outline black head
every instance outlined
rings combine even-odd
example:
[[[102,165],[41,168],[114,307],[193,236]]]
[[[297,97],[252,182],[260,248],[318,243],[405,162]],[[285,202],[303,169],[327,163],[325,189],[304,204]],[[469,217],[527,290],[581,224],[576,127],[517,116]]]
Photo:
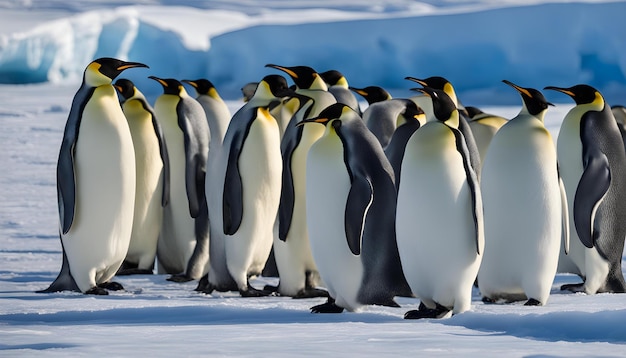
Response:
[[[292,91],[290,90],[286,80],[283,76],[277,75],[266,75],[262,80],[262,82],[265,82],[273,95],[278,98],[281,98],[289,95]]]
[[[347,108],[353,110],[348,106],[341,103],[335,103],[325,108],[325,109],[320,112],[318,116],[313,118],[305,119],[298,123],[297,125],[302,125],[306,123],[318,123],[326,125],[330,122],[341,117],[346,109]],[[341,126],[341,121],[336,121],[332,123],[334,127],[337,128]]]
[[[453,112],[457,110],[456,106],[452,100],[443,90],[435,89],[429,87],[425,87],[417,90],[432,98],[433,105],[433,109],[435,117],[438,120],[444,122],[448,120],[451,116]]]
[[[550,86],[543,88],[546,90],[554,90],[568,95],[574,100],[577,105],[587,104],[591,103],[595,101],[598,95],[600,95],[599,91],[593,87],[585,84],[579,84],[572,87],[566,88],[562,88],[558,87]]]
[[[182,87],[182,83],[181,82],[177,80],[172,78],[162,79],[155,76],[149,76],[149,78],[154,80],[158,82],[162,85],[164,90],[164,94],[179,95]]]
[[[410,100],[407,100],[403,103],[405,103],[405,108],[401,114],[402,114],[402,116],[408,120],[417,120],[417,116],[424,115],[425,113],[422,108],[417,105],[414,101]]]
[[[265,66],[277,69],[286,73],[289,75],[297,86],[302,89],[306,89],[310,88],[313,83],[318,75],[316,71],[312,68],[307,66],[295,66],[291,67],[281,66],[272,64],[268,64]]]
[[[336,84],[344,77],[342,73],[336,70],[328,70],[330,71],[326,71],[319,74],[326,83],[331,86]]]
[[[98,66],[97,70],[104,75],[112,80],[116,78],[120,73],[127,69],[132,68],[141,67],[148,68],[148,66],[144,64],[136,62],[130,62],[124,61],[117,59],[108,57],[105,57],[94,60],[90,66],[94,65]]]
[[[408,76],[410,77],[405,77],[405,79],[418,83],[424,87],[428,87],[439,90],[445,90],[445,86],[450,83],[448,80],[442,77],[438,76],[434,76],[424,79],[420,79],[413,77]]]
[[[365,98],[369,105],[374,103],[384,101],[390,99],[391,95],[387,91],[381,87],[377,86],[370,86],[363,88],[349,87],[349,89]]]
[[[507,80],[503,80],[504,83],[514,88],[519,92],[528,111],[531,115],[535,116],[539,114],[548,108],[548,106],[552,106],[552,104],[548,102],[541,92],[535,89],[531,88],[526,88],[518,86]]]
[[[466,110],[469,118],[473,118],[476,116],[484,113],[482,110],[476,107],[470,106],[465,107]]]
[[[114,85],[116,89],[124,99],[128,99],[135,95],[135,87],[133,82],[127,79],[122,79],[117,80]]]
[[[181,81],[187,83],[193,87],[194,87],[198,94],[204,95],[208,94],[210,90],[215,88],[211,81],[210,81],[206,79],[199,79],[195,80],[183,80]]]

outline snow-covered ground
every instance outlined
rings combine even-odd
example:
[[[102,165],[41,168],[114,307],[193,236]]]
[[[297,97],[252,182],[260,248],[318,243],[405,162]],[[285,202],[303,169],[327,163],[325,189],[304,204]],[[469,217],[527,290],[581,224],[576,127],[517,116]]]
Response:
[[[360,31],[389,16],[383,29],[404,29],[396,21],[409,21],[412,15],[425,21],[410,31],[424,31],[436,17],[458,21],[480,14],[494,26],[492,32],[522,37],[528,23],[511,21],[516,16],[514,2],[460,1],[418,3],[406,0],[376,2],[376,7],[366,0],[314,1],[227,1],[189,1],[178,3],[197,8],[160,6],[159,0],[137,2],[152,7],[113,9],[118,5],[132,5],[125,1],[0,1],[0,79],[7,75],[7,62],[19,67],[32,57],[11,59],[10,52],[18,38],[33,38],[20,44],[43,57],[32,60],[57,64],[58,73],[20,68],[52,82],[23,85],[0,85],[0,297],[0,357],[21,356],[266,356],[509,356],[626,357],[626,295],[604,294],[592,296],[562,293],[557,289],[561,284],[579,281],[574,275],[557,275],[548,305],[539,308],[520,305],[484,305],[475,291],[472,311],[443,320],[407,321],[401,319],[405,311],[418,308],[418,299],[398,298],[402,308],[368,307],[359,312],[316,316],[307,309],[323,299],[296,300],[278,297],[244,299],[235,294],[204,295],[193,292],[196,282],[177,284],[166,281],[164,275],[123,277],[116,279],[127,289],[102,298],[72,293],[38,294],[33,292],[47,287],[55,278],[61,266],[61,248],[57,233],[55,167],[65,121],[78,84],[74,72],[85,67],[80,61],[102,51],[119,48],[106,41],[60,56],[53,46],[64,42],[47,42],[72,24],[81,23],[114,30],[131,13],[160,34],[154,41],[162,41],[169,26],[156,26],[159,17],[180,25],[198,23],[205,11],[223,20],[222,13],[231,16],[217,27],[202,23],[204,33],[224,31],[225,39],[211,39],[211,51],[201,51],[185,26],[180,35],[170,32],[172,42],[164,42],[159,51],[174,57],[199,51],[199,62],[219,45],[226,52],[235,39],[254,45],[257,32],[293,37],[296,30],[318,35],[317,46],[334,31],[338,35],[355,24]],[[615,35],[611,41],[596,43],[590,38],[572,45],[573,35],[556,44],[553,55],[537,59],[523,71],[507,73],[510,63],[484,68],[482,74],[497,77],[497,81],[483,89],[467,84],[466,96],[460,96],[467,106],[479,104],[486,111],[512,118],[518,112],[521,102],[513,90],[498,81],[504,77],[524,86],[567,85],[586,80],[613,79],[595,84],[618,89],[625,86],[626,60],[624,13],[626,3],[537,4],[548,15],[557,9],[570,16],[578,11],[592,12],[597,5],[601,14],[614,16],[603,22],[596,22],[595,35]],[[218,63],[241,67],[245,74],[235,74],[230,66],[220,76],[232,110],[240,107],[237,90],[243,84],[273,71],[262,66],[268,61],[283,64],[307,64],[299,57],[303,49],[294,43],[294,53],[282,53],[281,61],[269,53],[253,62],[236,63],[231,52],[210,55]],[[366,69],[368,59],[388,59],[388,66],[367,72],[375,75],[365,82],[347,77],[356,86],[366,86],[388,78],[398,97],[411,95],[403,76],[449,75],[442,68],[413,69],[384,47],[378,53],[368,53],[358,60],[354,72]],[[550,75],[559,52],[576,48],[595,52],[605,67],[597,63],[588,70],[563,67],[563,82]],[[558,105],[549,109],[545,122],[556,137],[561,120],[571,105],[561,94],[545,93],[549,100]],[[321,23],[331,13],[344,20],[361,19],[353,23],[344,21],[319,34],[319,24],[284,25],[309,10],[307,22]],[[144,58],[153,68],[134,72],[135,76],[162,75],[169,60],[159,60],[153,49]],[[218,72],[171,72],[173,77],[210,76]],[[344,53],[332,62],[330,54],[325,64],[352,70],[343,59]],[[545,29],[549,20],[544,18],[544,29],[527,32],[530,43]],[[279,8],[292,11],[280,20],[274,14]],[[252,282],[259,287],[276,279],[262,278]],[[494,14],[510,14],[506,23],[498,22]],[[524,56],[513,45],[504,52]],[[237,43],[233,48],[241,52],[247,47]],[[327,10],[312,10],[321,2]],[[493,8],[491,15],[476,10]],[[198,15],[187,22],[184,14]],[[351,49],[359,47],[357,35]],[[494,43],[495,52],[504,43]],[[456,82],[465,83],[466,77],[459,77]],[[101,40],[102,31],[92,35]],[[547,68],[536,70],[544,62]]]

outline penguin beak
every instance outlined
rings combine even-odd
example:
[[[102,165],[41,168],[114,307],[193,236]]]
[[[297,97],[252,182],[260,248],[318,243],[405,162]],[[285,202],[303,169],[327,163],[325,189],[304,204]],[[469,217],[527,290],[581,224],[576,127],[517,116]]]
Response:
[[[407,80],[409,80],[415,82],[425,87],[429,86],[428,85],[424,80],[409,76],[408,76],[404,78]]]
[[[139,67],[149,68],[150,67],[142,63],[136,62],[124,62],[123,64],[117,67],[117,71],[121,71],[120,72],[130,68],[134,68]]]
[[[182,80],[182,82],[188,83],[190,85],[195,88],[198,88],[198,86],[196,82],[191,80]]]
[[[368,95],[368,93],[362,89],[357,88],[349,86],[349,90],[350,90],[364,97]]]
[[[543,90],[552,90],[560,92],[565,94],[573,98],[575,97],[575,93],[571,91],[567,88],[563,88],[552,86],[548,86],[543,88],[545,89]]]
[[[432,98],[432,96],[430,92],[429,92],[424,88],[414,88],[410,89],[418,92],[420,92],[425,95]]]
[[[286,73],[293,78],[297,80],[298,76],[293,70],[288,67],[279,66],[279,65],[270,64],[266,64],[265,67],[273,68],[277,69]]]
[[[162,79],[155,76],[150,76],[147,78],[149,78],[158,82],[163,86],[166,87],[168,87],[167,82]]]
[[[522,94],[529,98],[530,98],[534,97],[530,94],[530,92],[524,88],[514,84],[511,82],[507,80],[502,80],[502,82],[512,87]]]
[[[304,119],[295,125],[297,126],[301,126],[307,123],[318,123],[324,125],[329,121],[329,119],[325,117],[316,117],[314,118]]]
[[[116,90],[121,94],[123,92],[123,88],[121,86],[117,85],[113,85]]]

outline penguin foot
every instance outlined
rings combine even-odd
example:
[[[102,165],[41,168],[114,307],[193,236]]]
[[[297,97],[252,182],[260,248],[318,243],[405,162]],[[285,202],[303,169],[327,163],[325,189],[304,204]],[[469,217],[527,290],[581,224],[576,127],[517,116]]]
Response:
[[[542,306],[543,304],[539,301],[533,298],[531,298],[523,305],[526,306]]]
[[[325,303],[311,307],[311,312],[314,313],[342,313],[345,309],[341,307],[337,305],[336,306],[335,300],[329,297],[328,301]]]
[[[188,282],[193,280],[193,279],[185,274],[176,274],[167,278],[166,280],[171,282],[182,283]]]
[[[421,302],[418,310],[412,310],[405,313],[404,319],[413,319],[436,318],[442,318],[451,310],[446,307],[442,306],[439,304],[436,305],[436,308],[432,309],[427,307]]]
[[[326,297],[326,298],[330,297],[328,292],[326,290],[309,287],[310,288],[305,288],[301,290],[292,298],[297,299],[304,299],[309,298]]]
[[[263,291],[271,293],[277,295],[279,295],[278,286],[269,285],[265,285],[263,289]]]
[[[110,282],[105,282],[97,285],[99,286],[97,287],[102,288],[111,291],[120,291],[124,290],[124,288],[120,283],[112,281],[108,281]]]
[[[243,290],[239,290],[241,296],[244,297],[266,297],[271,295],[273,293],[262,290],[259,290],[249,285],[248,285],[247,289]]]
[[[85,294],[90,295],[109,295],[109,293],[107,289],[101,287],[95,286],[97,287],[92,287],[92,288],[85,292]]]
[[[131,268],[129,269],[120,269],[116,274],[117,276],[134,275],[152,275],[154,274],[152,269],[147,269]]]
[[[482,296],[482,302],[486,304],[495,304],[496,302],[497,301],[489,297],[484,296],[483,298]]]
[[[198,285],[197,286],[194,291],[199,292],[206,294],[211,294],[215,289],[215,287],[209,282],[208,275],[204,275],[199,281]]]
[[[560,289],[563,291],[568,291],[576,293],[581,292],[585,292],[584,287],[584,283],[579,283],[577,284],[568,284],[562,285]]]

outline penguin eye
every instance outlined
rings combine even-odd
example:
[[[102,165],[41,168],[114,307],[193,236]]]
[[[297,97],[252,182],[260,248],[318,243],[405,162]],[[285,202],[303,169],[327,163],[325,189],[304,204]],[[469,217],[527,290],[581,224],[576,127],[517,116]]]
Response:
[[[342,124],[340,120],[333,120],[331,124],[334,129],[337,130],[341,127]]]

